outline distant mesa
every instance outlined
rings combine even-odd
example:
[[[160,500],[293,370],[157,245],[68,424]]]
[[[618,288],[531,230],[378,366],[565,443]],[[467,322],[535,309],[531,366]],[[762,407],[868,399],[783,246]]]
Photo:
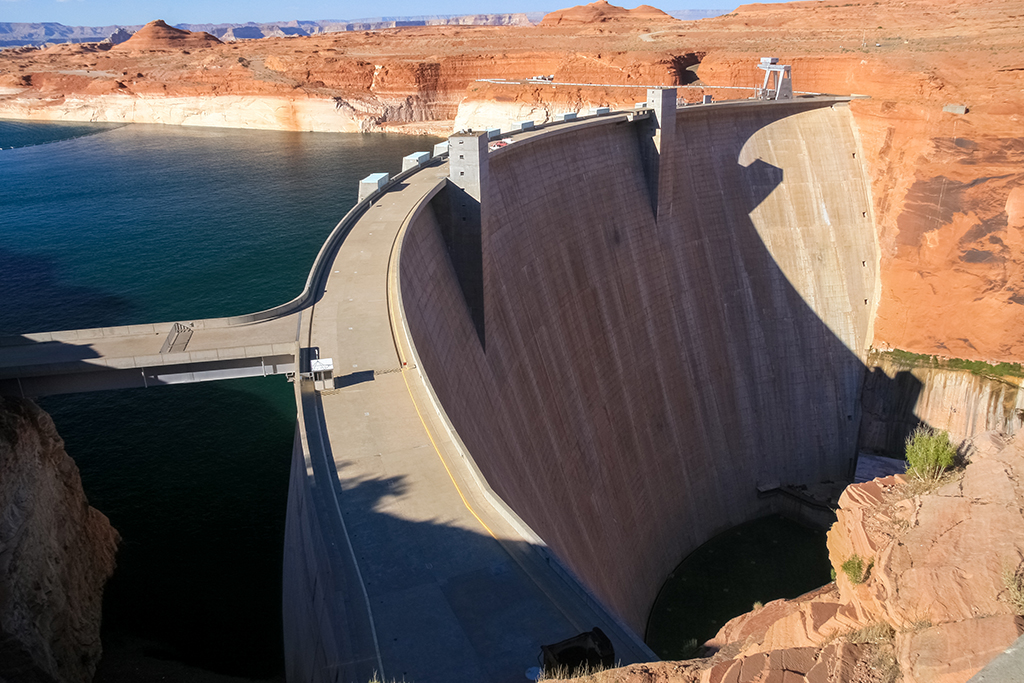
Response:
[[[230,27],[220,37],[223,42],[230,42],[240,40],[250,40],[271,37],[284,37],[307,36],[312,35],[302,28],[297,26],[281,25],[266,25],[248,24],[244,26]]]
[[[245,25],[247,26],[231,27],[221,36],[222,41],[229,42],[240,40],[251,40],[264,38],[266,35],[260,27],[256,25]]]
[[[147,24],[124,42],[116,46],[111,50],[124,51],[160,50],[178,51],[191,48],[199,48],[222,44],[220,40],[207,32],[192,32],[171,27],[162,20],[157,20]]]
[[[131,38],[134,33],[122,27],[118,27],[115,31],[111,33],[108,37],[100,42],[108,43],[112,45],[117,45],[125,42]]]
[[[643,5],[631,10],[613,5],[605,0],[599,0],[593,3],[555,11],[547,14],[541,22],[540,26],[575,26],[616,21],[634,21],[638,20],[647,21],[672,22],[677,21],[672,16],[654,7]]]

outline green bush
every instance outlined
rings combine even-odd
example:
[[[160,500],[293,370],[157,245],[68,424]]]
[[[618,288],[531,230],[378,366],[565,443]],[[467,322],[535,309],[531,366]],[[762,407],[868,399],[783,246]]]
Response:
[[[863,582],[865,578],[865,564],[863,558],[855,554],[842,563],[841,568],[842,570],[853,584],[859,584]]]
[[[907,472],[916,478],[925,481],[936,481],[945,470],[953,466],[957,453],[957,446],[952,443],[947,432],[920,425],[906,441],[906,459],[908,463]]]

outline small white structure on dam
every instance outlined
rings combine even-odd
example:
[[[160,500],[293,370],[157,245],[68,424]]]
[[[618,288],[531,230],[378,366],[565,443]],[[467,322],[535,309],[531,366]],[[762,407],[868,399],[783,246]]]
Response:
[[[759,61],[758,68],[765,71],[765,76],[763,84],[759,92],[760,99],[771,100],[787,100],[793,98],[791,65],[778,65],[778,59],[773,57],[764,57]]]

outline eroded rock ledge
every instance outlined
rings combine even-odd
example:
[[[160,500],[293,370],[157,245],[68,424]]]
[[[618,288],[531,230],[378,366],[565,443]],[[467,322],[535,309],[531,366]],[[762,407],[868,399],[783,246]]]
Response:
[[[0,680],[23,681],[90,682],[101,654],[100,631],[103,586],[114,570],[118,535],[104,515],[90,507],[83,491],[78,468],[67,453],[50,417],[29,400],[0,397]]]

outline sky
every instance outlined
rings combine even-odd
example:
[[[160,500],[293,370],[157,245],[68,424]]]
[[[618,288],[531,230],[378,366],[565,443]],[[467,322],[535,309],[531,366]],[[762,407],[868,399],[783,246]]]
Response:
[[[0,22],[55,22],[70,26],[141,25],[155,19],[162,19],[171,24],[268,22],[293,20],[352,19],[385,16],[395,17],[440,14],[471,14],[527,12],[546,12],[579,4],[585,4],[591,0],[390,0],[385,3],[321,0],[0,0]],[[630,8],[643,4],[650,4],[666,11],[689,9],[732,9],[742,2],[728,0],[609,0],[614,4]]]

